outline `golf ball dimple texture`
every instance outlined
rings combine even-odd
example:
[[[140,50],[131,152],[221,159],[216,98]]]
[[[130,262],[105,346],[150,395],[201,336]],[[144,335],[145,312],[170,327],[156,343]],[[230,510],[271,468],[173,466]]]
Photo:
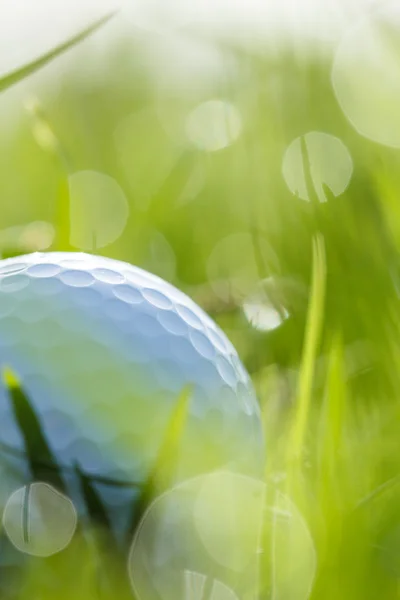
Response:
[[[179,395],[186,386],[190,386],[191,396],[180,461],[182,477],[209,468],[209,455],[216,457],[214,466],[229,465],[253,473],[260,470],[263,460],[263,438],[259,409],[250,379],[242,365],[233,346],[213,321],[187,296],[161,279],[129,264],[110,259],[79,253],[36,253],[0,261],[0,367],[8,366],[16,373],[39,419],[50,447],[63,467],[76,465],[92,476],[118,477],[140,482],[146,477],[155,459]],[[24,451],[24,441],[16,422],[8,392],[3,386],[0,390],[0,422],[8,425],[0,428],[0,442],[18,450]]]

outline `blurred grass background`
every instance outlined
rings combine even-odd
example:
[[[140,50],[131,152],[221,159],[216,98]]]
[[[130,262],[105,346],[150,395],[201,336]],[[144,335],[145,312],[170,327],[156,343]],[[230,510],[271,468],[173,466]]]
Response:
[[[223,39],[214,43],[221,68],[212,77],[180,76],[169,56],[156,68],[149,56],[146,31],[138,31],[107,46],[107,53],[95,54],[86,42],[73,52],[58,74],[52,65],[28,82],[4,92],[0,99],[2,134],[0,138],[0,253],[4,256],[39,249],[91,251],[124,260],[151,270],[186,291],[222,325],[254,378],[263,412],[267,439],[267,482],[287,492],[304,516],[315,544],[318,566],[310,599],[353,599],[400,598],[400,401],[399,203],[400,163],[398,150],[379,145],[357,133],[339,106],[331,81],[333,53],[330,48],[308,50],[282,42],[256,54]],[[285,154],[292,141],[312,131],[323,132],[339,138],[349,150],[354,168],[349,185],[337,195],[324,181],[325,203],[310,186],[308,203],[290,191],[282,169]],[[218,151],[208,151],[188,135],[188,117],[197,106],[215,98],[234,106],[241,118],[240,135],[230,141]],[[261,315],[263,307],[275,320],[256,328],[246,317],[246,301]],[[308,184],[314,184],[304,145],[300,170]],[[269,280],[260,299],[249,301],[259,281]],[[269,590],[267,581],[262,597],[281,598],[278,592]],[[103,189],[117,196],[115,207],[104,196]],[[76,174],[91,171],[90,177],[80,184]],[[81,202],[83,190],[89,193],[90,203]],[[212,140],[213,121],[199,128],[209,128]],[[295,583],[289,597],[297,598]],[[264,573],[269,570],[267,552]]]

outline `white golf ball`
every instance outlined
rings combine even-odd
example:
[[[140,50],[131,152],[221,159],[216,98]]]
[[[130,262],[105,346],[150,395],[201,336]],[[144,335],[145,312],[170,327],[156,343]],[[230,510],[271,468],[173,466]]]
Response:
[[[231,343],[213,321],[186,295],[156,276],[123,262],[81,253],[37,253],[0,261],[0,367],[9,367],[17,374],[39,420],[48,444],[62,467],[73,468],[76,464],[91,477],[105,477],[143,483],[150,472],[180,393],[187,385],[191,391],[189,409],[178,467],[179,479],[221,466],[248,473],[261,473],[264,455],[262,429],[259,408],[250,379]],[[24,453],[24,441],[17,423],[8,391],[4,385],[0,390],[0,445]]]

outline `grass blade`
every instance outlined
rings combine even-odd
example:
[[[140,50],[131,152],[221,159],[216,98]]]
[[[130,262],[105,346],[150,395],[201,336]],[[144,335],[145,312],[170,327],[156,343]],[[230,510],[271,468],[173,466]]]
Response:
[[[321,487],[328,490],[328,483],[333,475],[333,471],[337,465],[337,457],[339,456],[342,440],[345,408],[347,399],[346,397],[345,360],[342,336],[337,332],[333,339],[329,356],[329,361],[324,404],[321,416],[319,435],[319,450],[318,454],[320,461],[320,467],[321,476],[327,478]]]
[[[315,365],[322,329],[326,271],[324,243],[322,235],[318,234],[314,239],[313,248],[313,277],[310,301],[309,305],[305,338],[303,353],[299,378],[299,382],[293,426],[291,443],[289,447],[290,458],[297,462],[301,461],[307,427],[307,422],[310,406]]]
[[[100,19],[74,36],[33,61],[15,70],[1,78],[0,79],[0,92],[5,90],[34,73],[46,65],[54,59],[70,49],[84,40],[106,23],[116,14],[113,12]]]
[[[81,470],[79,466],[75,466],[75,471],[79,480],[80,485],[85,504],[90,520],[90,525],[99,526],[105,531],[112,532],[111,523],[105,507],[99,495],[88,476]]]
[[[66,487],[62,477],[60,468],[48,444],[45,436],[42,430],[40,421],[20,384],[19,380],[9,368],[3,371],[3,379],[9,392],[15,417],[24,441],[27,459],[29,463],[30,471],[33,480],[46,482],[54,486],[60,491],[66,493]]]
[[[158,491],[166,489],[172,483],[185,426],[187,421],[189,405],[191,396],[191,387],[185,387],[182,391],[177,401],[166,430],[165,437],[161,444],[153,469],[144,485],[138,500],[134,502],[132,513],[132,520],[127,532],[127,543],[129,544],[138,525],[151,500]]]
[[[400,485],[400,475],[397,475],[392,478],[386,481],[382,484],[373,490],[359,501],[355,508],[358,510],[368,506],[376,500],[378,500],[386,494],[390,492],[398,486]]]

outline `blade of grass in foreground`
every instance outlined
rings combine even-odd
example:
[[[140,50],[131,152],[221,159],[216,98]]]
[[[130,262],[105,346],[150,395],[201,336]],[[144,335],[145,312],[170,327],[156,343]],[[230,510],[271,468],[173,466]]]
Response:
[[[191,387],[185,387],[182,391],[177,401],[169,422],[167,426],[164,439],[160,446],[157,458],[153,469],[144,485],[141,493],[139,499],[134,502],[133,507],[131,524],[127,532],[126,543],[130,544],[133,536],[138,525],[151,500],[158,491],[167,489],[172,482],[175,469],[181,447],[181,443],[188,415],[189,406],[191,395]]]
[[[84,473],[78,465],[74,468],[80,485],[86,508],[87,509],[91,525],[95,526],[98,525],[105,531],[110,532],[112,531],[111,524],[107,511],[89,476]]]
[[[336,477],[335,470],[337,470],[342,442],[343,429],[347,390],[346,385],[344,363],[344,349],[341,335],[337,333],[333,338],[330,351],[327,380],[325,388],[325,397],[320,419],[320,423],[318,435],[319,477],[320,493],[328,493],[327,504],[332,507],[333,486]]]
[[[323,404],[319,412],[316,444],[317,464],[317,475],[315,483],[315,489],[318,508],[318,517],[325,526],[317,530],[318,544],[320,552],[325,555],[329,552],[333,556],[340,556],[343,534],[343,520],[346,513],[351,495],[348,488],[347,471],[347,463],[351,463],[352,458],[348,453],[345,441],[345,431],[346,403],[349,399],[350,392],[346,383],[344,346],[341,333],[337,332],[333,337],[328,357],[328,365]]]
[[[315,365],[322,329],[324,305],[326,272],[324,243],[322,235],[318,234],[314,239],[313,248],[313,276],[311,294],[308,312],[304,346],[299,377],[298,391],[296,400],[295,413],[293,419],[292,433],[288,450],[288,462],[294,469],[301,463],[307,427],[307,419],[309,414]]]
[[[84,473],[77,464],[75,470],[80,486],[89,520],[88,526],[86,530],[87,551],[91,553],[91,560],[97,565],[97,576],[100,595],[104,592],[104,589],[113,590],[119,588],[120,598],[122,593],[122,588],[126,589],[128,585],[125,575],[125,570],[121,571],[121,565],[124,564],[117,542],[113,534],[112,523],[106,507],[103,503],[102,500],[89,476]],[[105,564],[107,564],[107,569],[103,569]]]
[[[29,63],[0,78],[0,92],[1,92],[29,76],[43,67],[54,59],[70,49],[84,40],[106,23],[116,14],[113,12],[100,19],[71,38]]]
[[[39,420],[17,377],[9,368],[3,370],[3,379],[9,391],[15,417],[25,444],[26,453],[29,464],[32,480],[43,481],[55,486],[60,491],[66,493],[66,487],[62,477],[60,468],[48,444]],[[49,466],[45,467],[43,463]]]

